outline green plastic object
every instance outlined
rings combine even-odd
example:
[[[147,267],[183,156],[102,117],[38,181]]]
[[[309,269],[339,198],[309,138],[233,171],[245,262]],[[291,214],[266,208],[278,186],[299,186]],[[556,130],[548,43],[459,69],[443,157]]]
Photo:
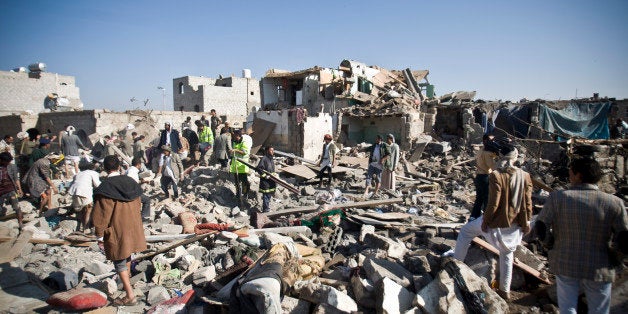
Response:
[[[434,85],[430,84],[426,86],[426,94],[427,98],[434,98]]]

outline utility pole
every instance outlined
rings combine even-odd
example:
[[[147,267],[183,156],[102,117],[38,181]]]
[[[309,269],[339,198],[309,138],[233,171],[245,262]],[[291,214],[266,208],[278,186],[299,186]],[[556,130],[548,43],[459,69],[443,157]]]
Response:
[[[165,111],[166,111],[165,101],[165,97],[166,91],[164,87],[158,86],[157,89],[162,91],[162,110]]]

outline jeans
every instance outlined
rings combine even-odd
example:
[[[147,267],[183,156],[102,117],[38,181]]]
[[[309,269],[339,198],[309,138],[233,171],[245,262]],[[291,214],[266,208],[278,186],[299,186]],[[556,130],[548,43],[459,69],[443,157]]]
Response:
[[[331,184],[332,180],[332,168],[328,165],[320,169],[316,177],[320,179],[319,184],[322,184],[323,180],[324,173],[327,172],[328,172],[328,184]]]
[[[177,185],[175,181],[172,177],[166,176],[162,176],[160,181],[162,190],[163,190],[167,198],[168,196],[169,198],[169,193],[168,189],[171,184],[173,188],[173,194],[175,198],[178,197],[178,192]]]
[[[269,212],[270,210],[270,202],[272,198],[273,193],[262,193],[262,212]]]
[[[476,236],[483,235],[488,239],[488,235],[481,230],[481,226],[484,218],[481,215],[479,218],[469,222],[462,227],[458,236],[454,252],[454,258],[464,262],[466,256],[471,243]],[[494,245],[499,251],[499,277],[500,291],[509,292],[512,279],[512,271],[514,259],[514,253],[500,245]]]
[[[368,170],[367,168],[366,182],[366,186],[370,186],[372,179],[375,183],[379,183],[381,182],[382,168],[377,168],[379,167],[369,165]]]
[[[473,207],[470,217],[477,218],[481,216],[486,207],[488,202],[489,192],[489,178],[488,174],[477,174],[474,181],[476,190],[476,196]]]
[[[557,288],[557,293],[559,309],[561,314],[568,313],[576,313],[579,293],[581,286],[585,292],[589,313],[609,313],[610,309],[611,291],[611,282],[599,282],[591,280],[575,278],[558,275],[556,276]]]

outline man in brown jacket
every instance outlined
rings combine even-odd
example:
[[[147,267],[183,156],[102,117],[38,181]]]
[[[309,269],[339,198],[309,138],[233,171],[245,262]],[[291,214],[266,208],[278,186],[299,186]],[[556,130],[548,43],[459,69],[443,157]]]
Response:
[[[106,156],[103,165],[108,175],[94,192],[93,222],[100,247],[104,249],[106,257],[113,262],[116,270],[122,282],[126,293],[125,297],[114,300],[114,305],[132,305],[137,302],[130,281],[130,270],[131,254],[143,251],[147,249],[142,222],[140,197],[142,193],[140,185],[131,178],[120,174],[120,162],[116,156]]]
[[[484,214],[477,219],[469,222],[461,228],[456,244],[454,255],[456,259],[464,261],[469,245],[476,236],[482,235],[494,246],[499,250],[499,287],[498,294],[505,299],[509,299],[514,257],[514,252],[521,241],[523,235],[530,231],[529,221],[532,215],[532,183],[529,173],[513,165],[518,155],[517,149],[507,144],[499,151],[502,155],[496,169],[489,176],[489,200]]]

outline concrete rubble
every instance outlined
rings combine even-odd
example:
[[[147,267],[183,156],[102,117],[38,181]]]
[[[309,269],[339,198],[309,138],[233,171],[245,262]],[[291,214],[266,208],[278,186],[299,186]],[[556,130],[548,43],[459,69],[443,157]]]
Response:
[[[494,290],[499,271],[497,256],[478,245],[471,246],[464,264],[445,255],[454,248],[458,228],[466,222],[475,196],[473,156],[480,147],[476,132],[482,132],[473,120],[472,108],[487,108],[489,104],[473,102],[474,92],[460,92],[429,99],[407,77],[409,70],[399,72],[381,71],[380,80],[374,86],[380,94],[357,92],[344,96],[361,101],[359,105],[342,109],[353,117],[382,113],[388,115],[414,110],[424,115],[435,114],[439,106],[449,105],[469,119],[463,134],[447,134],[447,124],[435,125],[435,132],[414,138],[412,144],[404,147],[397,175],[397,190],[363,198],[366,156],[364,143],[342,147],[338,165],[347,169],[336,174],[332,186],[323,188],[304,177],[281,170],[300,162],[289,157],[276,156],[275,161],[281,178],[299,187],[299,196],[280,186],[272,200],[270,214],[252,213],[262,205],[258,175],[250,174],[251,190],[242,208],[235,199],[235,186],[229,174],[215,165],[194,167],[181,185],[181,196],[177,199],[165,198],[158,184],[143,184],[144,193],[151,198],[152,212],[144,224],[150,251],[134,256],[131,281],[140,303],[118,312],[145,312],[154,307],[167,307],[169,300],[176,300],[191,312],[227,313],[236,302],[235,293],[257,305],[264,304],[267,312],[298,313],[462,313],[480,311],[491,313],[523,312],[527,313],[556,312],[555,286],[547,265],[547,253],[542,244],[532,238],[515,252],[516,260],[539,272],[533,275],[519,268],[513,269],[512,300],[504,301]],[[12,284],[2,280],[0,303],[16,302],[7,312],[62,311],[44,303],[48,296],[65,288],[84,287],[97,289],[113,299],[123,291],[112,265],[100,251],[93,237],[75,235],[76,220],[69,208],[72,199],[64,192],[54,197],[58,210],[38,218],[34,206],[24,199],[19,204],[25,214],[26,226],[20,235],[15,218],[0,221],[0,251],[16,253],[3,259],[0,278],[14,276],[19,279]],[[521,166],[546,187],[555,189],[566,186],[565,168],[560,158],[548,159],[539,143],[514,139],[522,155]],[[594,155],[605,161],[610,169],[625,165],[625,151],[619,143],[574,142],[559,148],[567,155],[578,147],[596,145]],[[602,188],[613,193],[624,189],[625,179],[610,170]],[[537,213],[548,193],[538,184],[533,197]],[[271,272],[273,276],[255,277],[259,272]],[[55,178],[56,185],[67,186],[67,182]],[[21,287],[33,292],[27,295],[16,290]],[[188,291],[194,291],[187,298],[179,299]],[[33,298],[27,302],[17,302],[21,298]],[[626,301],[624,294],[614,299]],[[73,282],[71,270],[78,277]]]

